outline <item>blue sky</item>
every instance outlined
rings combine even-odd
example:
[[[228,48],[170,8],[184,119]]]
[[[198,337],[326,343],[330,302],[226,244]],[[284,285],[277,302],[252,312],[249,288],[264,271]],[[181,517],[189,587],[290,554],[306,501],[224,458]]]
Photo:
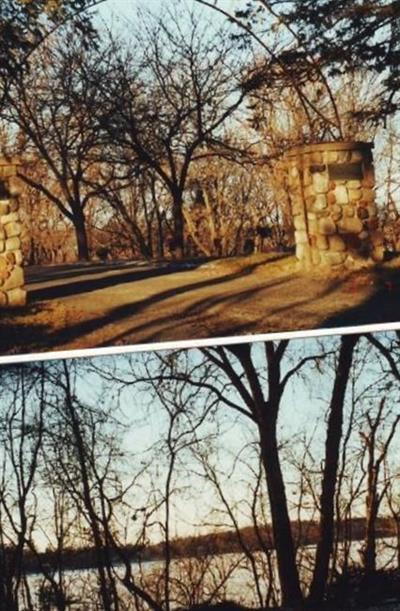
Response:
[[[137,9],[149,9],[153,12],[161,14],[169,7],[173,4],[173,0],[105,0],[97,9],[100,16],[107,22],[129,21],[134,18],[135,13]],[[224,18],[215,11],[199,5],[193,0],[177,0],[187,6],[192,6],[196,9],[203,12],[207,11],[214,22],[222,21]],[[237,5],[237,0],[226,0],[223,7],[227,10],[232,10],[235,5]]]
[[[299,376],[294,376],[284,392],[279,421],[279,442],[286,448],[282,456],[295,456],[303,451],[300,439],[313,437],[312,452],[318,468],[322,461],[326,429],[325,418],[333,383],[333,361],[322,364],[321,372],[311,365],[306,365]],[[218,439],[216,450],[210,455],[221,475],[225,491],[233,503],[242,504],[249,480],[250,449],[243,451],[246,445],[257,440],[256,428],[246,417],[238,416],[228,408],[221,406],[217,415]],[[214,492],[195,472],[199,470],[190,454],[185,454],[182,469],[177,476],[176,485],[185,488],[185,492],[176,495],[172,516],[174,536],[178,536],[210,530],[211,520],[221,524],[214,508],[218,505]],[[156,399],[144,391],[138,392],[127,386],[121,395],[121,409],[125,421],[133,423],[125,438],[125,447],[146,454],[146,449],[165,438],[167,420],[165,411]],[[380,360],[374,355],[373,361],[366,363],[363,373],[355,384],[354,391],[358,393],[380,377]],[[299,355],[320,353],[319,339],[292,340],[286,356],[298,359]],[[289,502],[295,501],[297,492],[296,474],[284,457],[283,464]],[[92,360],[100,368],[108,366],[112,362],[119,370],[122,377],[130,378],[126,360],[123,356],[111,361],[101,358]],[[166,469],[165,456],[161,455],[159,463],[152,466],[158,474],[160,486],[165,479]],[[82,392],[96,393],[97,383],[88,376],[80,382]],[[253,344],[253,350],[257,363],[262,363],[263,344]],[[132,368],[137,372],[141,369],[141,355],[130,356]],[[338,344],[339,338],[325,339],[323,348],[328,351]],[[195,363],[198,359],[198,350],[190,350],[189,359]],[[243,511],[238,520],[243,525],[248,524],[248,518]],[[358,407],[360,413],[368,403],[368,393]],[[294,365],[287,358],[284,363],[284,370]],[[356,448],[359,441],[356,434],[351,447]],[[244,458],[233,467],[238,455]],[[202,398],[198,399],[198,407],[202,408]],[[348,406],[351,395],[349,391]]]

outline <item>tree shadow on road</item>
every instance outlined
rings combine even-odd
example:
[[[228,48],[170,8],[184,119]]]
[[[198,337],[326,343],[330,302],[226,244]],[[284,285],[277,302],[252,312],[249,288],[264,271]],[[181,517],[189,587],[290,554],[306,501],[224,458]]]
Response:
[[[65,279],[66,283],[36,288],[30,288],[28,295],[29,302],[63,298],[64,297],[93,292],[100,289],[104,289],[119,285],[175,273],[193,270],[194,266],[186,268],[182,267],[178,271],[173,263],[165,266],[152,269],[140,269],[133,265],[132,268],[125,272],[125,267],[116,269],[104,268],[101,270],[80,270],[79,275],[97,274],[101,273],[106,274],[99,277],[68,281],[74,278],[75,272],[69,273],[65,272],[66,276],[58,275],[53,279]],[[46,278],[41,281],[49,282],[51,278]]]
[[[73,341],[113,323],[117,323],[134,316],[152,306],[163,302],[179,295],[184,295],[205,288],[222,285],[225,283],[245,277],[251,274],[259,267],[265,264],[265,262],[258,262],[245,267],[238,271],[215,278],[211,278],[165,290],[156,294],[139,301],[112,308],[108,313],[91,320],[86,320],[71,326],[64,330],[48,334],[48,346],[53,347],[68,341]],[[133,325],[133,330],[129,329],[120,336],[116,336],[107,341],[107,345],[120,341],[125,335],[135,331],[135,325]],[[164,320],[158,317],[149,321],[148,325],[155,324]],[[170,312],[164,319],[171,323],[171,315]],[[173,317],[172,323],[176,326],[178,320]],[[285,280],[280,278],[279,283]]]
[[[400,269],[380,268],[374,270],[375,283],[376,289],[372,295],[360,304],[328,317],[322,321],[321,327],[329,328],[359,325],[400,322]]]

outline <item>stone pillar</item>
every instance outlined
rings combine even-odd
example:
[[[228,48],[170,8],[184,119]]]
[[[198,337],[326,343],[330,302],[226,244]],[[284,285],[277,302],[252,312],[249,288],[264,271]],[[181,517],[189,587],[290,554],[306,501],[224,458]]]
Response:
[[[304,268],[309,269],[319,266],[335,268],[345,267],[350,269],[369,262],[382,260],[384,255],[383,236],[378,229],[378,221],[374,189],[375,184],[372,151],[372,144],[361,142],[330,142],[293,148],[286,154],[288,186],[295,231],[296,255]]]
[[[21,248],[21,237],[22,227],[19,213],[18,194],[18,187],[16,183],[17,164],[16,160],[0,159],[0,307],[9,307],[22,306],[26,304],[26,293],[24,285],[23,258]]]

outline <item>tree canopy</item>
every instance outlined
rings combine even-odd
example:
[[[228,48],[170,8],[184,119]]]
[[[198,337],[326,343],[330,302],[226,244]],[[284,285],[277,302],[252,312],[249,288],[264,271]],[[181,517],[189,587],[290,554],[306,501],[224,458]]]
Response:
[[[99,0],[2,0],[0,10],[0,81],[2,88],[14,73],[22,68],[33,51],[55,28],[68,20],[72,20],[77,28],[86,34],[93,36],[94,32],[91,23],[90,14],[85,10],[100,3]]]
[[[280,66],[284,66],[289,76],[293,74],[293,68],[298,76],[324,71],[325,77],[334,78],[345,73],[366,69],[381,75],[380,108],[369,118],[379,121],[399,110],[400,100],[398,93],[400,78],[400,2],[396,0],[358,0],[350,3],[346,0],[294,0],[290,2],[282,0],[244,0],[232,14],[227,8],[225,13],[241,27],[240,39],[249,41],[253,38],[262,43],[267,43],[269,51],[271,39],[279,31],[284,31],[284,45],[277,49],[273,49]],[[197,0],[201,4],[225,12],[224,2],[211,3],[206,0]]]

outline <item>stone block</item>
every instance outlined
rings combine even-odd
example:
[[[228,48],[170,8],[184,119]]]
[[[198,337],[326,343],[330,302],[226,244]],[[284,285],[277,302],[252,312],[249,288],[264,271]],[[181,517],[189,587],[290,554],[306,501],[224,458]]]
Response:
[[[5,250],[5,240],[1,239],[0,240],[0,253],[4,252]]]
[[[10,211],[10,207],[9,202],[8,200],[1,200],[0,203],[0,217],[6,215],[8,215]]]
[[[8,189],[10,194],[14,197],[16,197],[20,195],[21,191],[21,186],[20,182],[16,177],[12,177],[9,182]]]
[[[353,270],[355,267],[355,260],[352,254],[348,254],[348,255],[345,260],[344,265],[348,270]]]
[[[338,252],[344,252],[346,249],[346,245],[343,239],[338,235],[333,235],[328,237],[329,243],[329,248],[331,251]]]
[[[22,231],[22,227],[20,223],[18,222],[10,222],[5,225],[4,230],[5,228],[6,237],[9,238],[20,235]]]
[[[302,260],[305,258],[306,258],[306,252],[309,246],[302,243],[298,243],[300,244],[296,244],[296,258],[301,261]]]
[[[338,155],[337,151],[327,151],[326,154],[326,162],[329,163],[336,163],[338,159]]]
[[[7,239],[5,243],[6,249],[8,251],[10,251],[19,250],[21,246],[21,242],[19,238],[17,237],[12,237]]]
[[[350,180],[346,182],[348,189],[354,190],[358,190],[361,189],[361,181],[359,180]]]
[[[343,211],[342,207],[338,204],[334,204],[331,208],[331,215],[332,219],[336,222],[340,220],[342,218],[343,212]]]
[[[361,221],[358,217],[343,217],[338,224],[339,233],[350,233],[359,234],[363,229],[363,225]]]
[[[323,235],[331,235],[335,233],[336,233],[336,225],[333,220],[329,217],[325,217],[327,218],[320,219],[318,226],[319,228],[319,232]]]
[[[22,267],[15,266],[11,272],[8,278],[4,281],[3,289],[8,291],[12,289],[22,287],[24,284],[24,275]]]
[[[345,163],[350,161],[352,156],[352,152],[350,151],[338,151],[337,154],[338,157],[337,158],[338,163]]]
[[[327,175],[325,174],[315,173],[313,176],[313,182],[314,190],[316,194],[324,194],[328,192],[329,188],[329,180]]]
[[[298,214],[303,214],[303,203],[302,201],[298,201],[293,203],[292,204],[292,212],[293,216],[300,215]]]
[[[306,187],[310,186],[312,183],[312,176],[308,169],[305,169],[303,176],[303,185]]]
[[[14,164],[9,164],[11,165],[1,165],[0,168],[0,176],[2,179],[9,178],[15,175],[16,170]]]
[[[27,296],[27,292],[23,289],[19,288],[16,288],[8,291],[7,296],[8,302],[8,306],[13,307],[20,307],[26,305]]]
[[[367,209],[370,217],[373,217],[377,215],[377,208],[375,204],[372,204],[368,205]]]
[[[349,189],[348,193],[349,201],[351,202],[355,202],[359,201],[362,197],[362,193],[361,189]]]
[[[308,243],[308,239],[307,232],[302,230],[298,231],[295,231],[295,240],[296,244]]]
[[[379,262],[383,261],[385,254],[385,250],[383,245],[376,245],[372,250],[371,254],[372,258],[375,262]]]
[[[321,151],[315,151],[311,153],[311,159],[310,159],[312,164],[322,164],[323,162],[323,152]]]
[[[296,230],[304,230],[306,229],[306,225],[305,220],[303,216],[296,216],[294,219],[294,226]]]
[[[0,217],[0,223],[4,226],[9,223],[15,222],[19,222],[19,215],[16,211],[11,213],[7,214]]]
[[[353,217],[355,214],[355,208],[350,204],[348,205],[343,207],[343,215],[347,217]]]
[[[324,235],[317,235],[316,238],[316,246],[320,251],[328,250],[329,246],[328,238]]]
[[[346,258],[346,253],[344,252],[335,252],[327,251],[322,253],[321,254],[321,258],[323,262],[331,266],[339,265],[343,264]]]
[[[308,230],[310,235],[316,235],[318,232],[318,223],[316,219],[312,219],[308,221]]]
[[[319,249],[313,248],[311,254],[311,258],[313,265],[319,265],[321,261],[321,256],[318,250]]]
[[[357,210],[357,215],[359,219],[364,220],[368,218],[369,217],[369,213],[367,208],[361,207],[360,206]]]
[[[15,265],[16,261],[14,254],[14,252],[9,251],[4,253],[4,258],[6,261],[10,269]]]
[[[336,204],[336,197],[334,191],[329,191],[327,195],[327,201],[329,206],[332,206]]]
[[[300,193],[299,183],[296,181],[294,184],[293,180],[289,180],[288,183],[288,188],[290,193],[294,195]]]
[[[362,191],[362,200],[369,203],[369,202],[373,202],[375,199],[375,194],[373,190],[368,188],[363,188]]]
[[[318,194],[316,197],[313,208],[318,211],[322,210],[326,208],[328,204],[326,196],[322,194]]]
[[[344,185],[337,185],[334,191],[335,199],[336,197],[336,202],[339,204],[347,204],[349,201],[349,197],[347,189]]]
[[[314,197],[315,195],[314,189],[312,185],[308,185],[304,190],[304,197],[306,198],[310,197]]]
[[[9,273],[9,265],[4,255],[0,255],[0,279],[4,280],[8,277]]]
[[[23,254],[21,250],[15,250],[17,251],[13,251],[13,254],[15,259],[15,263],[20,266],[22,266],[24,261]]]

